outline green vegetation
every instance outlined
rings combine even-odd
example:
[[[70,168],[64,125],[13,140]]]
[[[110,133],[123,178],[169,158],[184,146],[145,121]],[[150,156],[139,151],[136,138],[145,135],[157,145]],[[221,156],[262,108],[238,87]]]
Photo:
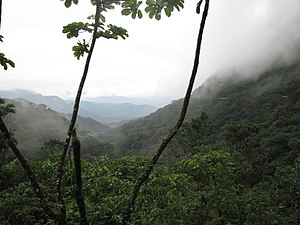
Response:
[[[273,175],[266,176],[259,184],[253,186],[243,178],[243,174],[247,170],[233,153],[223,150],[203,149],[188,159],[182,160],[170,165],[162,166],[156,169],[142,189],[136,206],[138,210],[134,211],[132,224],[180,224],[184,225],[189,224],[248,224],[256,225],[266,224],[295,225],[300,223],[299,194],[300,181],[298,175],[300,171],[300,158],[298,157],[293,165],[282,165],[275,170]],[[142,171],[144,166],[148,159],[143,157],[127,157],[113,160],[99,157],[95,163],[84,162],[82,166],[84,188],[83,193],[86,200],[87,216],[91,224],[120,224],[129,194],[128,190],[132,188],[136,178]],[[17,161],[13,161],[2,168],[0,180],[0,220],[2,224],[56,224],[49,220],[39,206],[39,202],[32,191],[26,177]],[[55,169],[58,161],[54,157],[46,161],[29,161],[47,195],[48,201],[55,206],[55,189],[53,185],[55,180]],[[73,197],[74,191],[72,171],[68,164],[66,168],[66,180],[64,180],[68,219],[68,224],[75,224],[79,217]]]
[[[186,122],[190,122],[192,119],[196,120],[201,117],[202,111],[207,114],[211,122],[209,134],[204,141],[205,145],[225,146],[223,132],[231,126],[241,124],[248,133],[254,136],[253,142],[259,141],[262,146],[266,147],[265,139],[278,139],[285,140],[286,149],[289,148],[288,142],[294,138],[298,139],[299,133],[300,67],[299,62],[289,65],[284,65],[273,68],[256,78],[249,78],[239,79],[236,75],[228,76],[220,76],[209,80],[200,87],[194,91],[187,115]],[[128,155],[132,154],[147,155],[153,153],[157,145],[165,136],[171,128],[171,124],[174,124],[183,100],[176,100],[169,105],[141,119],[130,122],[122,126],[107,133],[105,138],[115,144],[118,153]],[[180,144],[175,140],[169,148],[169,158],[182,152],[182,148],[172,148]],[[136,139],[136,142],[132,141],[132,137]],[[271,147],[271,141],[267,146]],[[247,123],[249,127],[246,129]]]
[[[300,221],[300,188],[299,174],[300,170],[300,138],[299,66],[298,64],[271,70],[256,80],[247,80],[222,89],[216,94],[216,99],[193,99],[189,116],[195,115],[200,105],[195,103],[202,101],[210,113],[202,113],[185,123],[175,139],[171,144],[160,165],[156,168],[142,188],[133,213],[131,224],[184,224],[223,225],[235,224],[298,225]],[[149,159],[145,157],[129,156],[116,159],[111,159],[104,157],[95,157],[93,162],[83,161],[82,168],[83,186],[87,215],[90,224],[121,224],[123,212],[126,208],[130,192],[137,178],[145,168]],[[4,224],[56,224],[49,219],[41,208],[18,161],[2,164],[0,175],[0,221]],[[58,155],[54,151],[62,142],[51,139],[42,146],[49,158],[43,161],[31,160],[30,163],[46,195],[47,200],[54,209],[58,210],[55,195],[55,180]],[[80,219],[74,197],[73,169],[69,161],[65,166],[65,178],[63,182],[67,212],[68,223],[73,224]],[[132,138],[130,143],[137,148],[149,139]],[[177,101],[155,113],[161,116],[161,111],[172,108],[175,112]],[[3,102],[1,106],[7,114],[13,110]],[[147,126],[139,134],[147,137]],[[99,146],[96,142],[91,149]],[[226,96],[222,100],[220,96]],[[152,124],[154,128],[159,126]]]
[[[122,157],[115,159],[101,157],[97,149],[100,145],[107,155],[115,148],[106,142],[100,142],[90,136],[82,136],[78,139],[74,127],[77,117],[80,98],[96,39],[100,37],[117,39],[128,37],[126,29],[109,24],[105,25],[105,17],[100,13],[120,4],[123,8],[122,14],[142,18],[141,1],[108,2],[96,0],[90,2],[97,7],[96,14],[90,17],[95,23],[76,22],[65,26],[63,31],[68,38],[77,37],[82,32],[93,33],[91,44],[79,40],[73,48],[74,54],[78,59],[88,53],[86,64],[65,143],[57,138],[49,137],[51,125],[45,124],[47,140],[41,147],[45,160],[26,160],[6,126],[2,118],[13,112],[13,107],[0,100],[0,120],[0,155],[2,160],[0,165],[0,223],[5,224],[79,224],[183,224],[224,225],[238,224],[243,225],[272,225],[277,224],[296,225],[300,223],[300,182],[299,178],[300,166],[300,97],[300,64],[278,67],[267,72],[256,79],[246,79],[236,82],[233,77],[227,77],[210,84],[210,88],[196,91],[193,97],[187,122],[182,126],[194,81],[191,81],[185,99],[176,101],[170,105],[147,117],[130,123],[110,133],[110,140],[116,140],[117,154]],[[168,17],[175,8],[178,10],[183,7],[183,0],[165,1],[146,1],[145,12],[152,18],[160,19],[163,9]],[[201,40],[209,3],[207,0],[205,6],[199,36],[192,78],[196,77]],[[80,153],[85,137],[91,151],[83,152],[95,161],[80,161]],[[42,106],[37,106],[35,116],[41,110],[47,111],[55,117],[54,121],[61,120],[62,125],[67,125],[65,121],[54,112]],[[143,156],[123,156],[128,154],[139,155],[146,155],[153,152],[162,137],[166,137],[151,160]],[[6,162],[5,157],[9,145],[18,160]],[[71,136],[74,157],[69,154],[69,161],[65,160]],[[171,140],[160,166],[153,168],[165,148]],[[77,4],[78,0],[65,0],[65,7]],[[174,128],[169,127],[175,123],[178,113],[180,116]],[[198,3],[197,13],[202,2]],[[57,152],[62,152],[60,159]]]
[[[0,65],[4,68],[2,69],[6,70],[8,69],[8,65],[14,68],[15,67],[15,63],[11,60],[7,58],[6,57],[4,53],[0,52]],[[4,38],[1,34],[0,36],[0,42],[3,42],[3,38]],[[1,24],[1,13],[0,15],[0,26]]]

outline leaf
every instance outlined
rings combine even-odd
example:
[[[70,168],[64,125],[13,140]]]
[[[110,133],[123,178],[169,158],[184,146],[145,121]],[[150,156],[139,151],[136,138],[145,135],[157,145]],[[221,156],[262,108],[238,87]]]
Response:
[[[123,9],[121,12],[121,14],[126,16],[130,14],[131,13],[130,9]]]
[[[89,51],[88,47],[90,46],[85,42],[85,38],[83,41],[83,43],[82,43],[79,41],[78,40],[77,45],[73,46],[72,49],[74,53],[73,53],[75,57],[79,60],[81,56],[82,58],[84,55],[84,53],[88,53]]]
[[[106,22],[106,20],[105,15],[104,17],[101,13],[100,15],[100,19],[102,22]]]
[[[155,19],[158,20],[162,19],[161,18],[161,14],[159,13],[155,15]]]
[[[65,3],[65,7],[69,8],[71,6],[72,2],[72,0],[66,0]]]
[[[78,4],[78,0],[73,0],[73,3],[77,5]]]
[[[15,66],[14,62],[7,58],[6,58],[4,54],[0,52],[0,65],[5,69],[3,70],[7,70],[8,68],[7,64],[8,64],[12,67],[14,68]]]
[[[171,12],[170,12],[169,8],[165,8],[164,10],[167,16],[170,17],[171,16]]]
[[[135,9],[132,13],[132,17],[131,15],[132,19],[135,19],[137,14],[137,11]]]
[[[140,10],[138,10],[138,17],[140,20],[143,16],[142,11]]]
[[[132,0],[130,1],[124,1],[121,6],[122,6],[123,10],[121,11],[122,15],[129,16],[131,14],[132,19],[135,19],[138,15],[138,18],[142,18],[142,13],[139,9],[139,8],[142,3],[142,1],[137,2],[137,0]]]
[[[15,63],[13,61],[9,60],[7,62],[11,67],[15,68]]]

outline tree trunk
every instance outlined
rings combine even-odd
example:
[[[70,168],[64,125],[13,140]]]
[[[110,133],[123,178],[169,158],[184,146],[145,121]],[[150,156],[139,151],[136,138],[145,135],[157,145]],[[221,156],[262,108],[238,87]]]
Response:
[[[78,138],[77,137],[76,131],[74,128],[72,135],[72,145],[74,157],[75,180],[75,186],[76,184],[75,192],[75,196],[80,215],[80,219],[79,224],[82,225],[87,225],[86,212],[84,198],[82,192],[82,186],[81,167],[80,148],[80,142]]]
[[[73,111],[66,138],[63,151],[61,155],[57,174],[57,189],[58,199],[60,203],[61,209],[61,213],[62,215],[66,215],[66,209],[65,204],[63,199],[62,190],[63,169],[66,155],[70,142],[72,133],[75,125],[79,109],[80,102],[81,96],[85,81],[87,76],[90,63],[93,52],[97,38],[97,32],[99,24],[100,12],[100,5],[101,1],[97,0],[96,12],[95,19],[95,23],[92,41],[86,61],[83,74],[80,82],[75,101],[73,109]]]
[[[200,53],[203,33],[208,12],[209,8],[209,0],[206,1],[201,21],[198,37],[196,50],[193,68],[189,83],[182,107],[181,113],[177,122],[177,123],[171,131],[167,138],[163,140],[160,146],[144,172],[138,179],[133,189],[129,202],[128,206],[125,211],[122,223],[123,225],[127,225],[130,221],[132,212],[133,212],[135,203],[139,192],[141,187],[145,183],[154,167],[161,155],[164,150],[168,144],[176,134],[181,126],[184,120],[187,110],[192,91],[197,72],[198,69]],[[200,1],[199,3],[197,7],[200,7]]]

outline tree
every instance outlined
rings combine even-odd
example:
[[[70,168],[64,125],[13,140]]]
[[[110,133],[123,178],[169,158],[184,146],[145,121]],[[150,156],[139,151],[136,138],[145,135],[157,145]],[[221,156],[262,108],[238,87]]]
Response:
[[[190,122],[186,122],[179,131],[175,137],[178,141],[179,144],[183,146],[183,148],[188,150],[190,153],[194,154],[198,152],[199,148],[200,147],[204,145],[205,141],[205,140],[211,133],[212,122],[208,116],[205,112],[202,112],[200,116],[192,119]]]
[[[88,23],[84,23],[80,22],[72,23],[64,27],[63,32],[66,33],[68,38],[78,37],[80,32],[85,32],[92,33],[91,44],[87,43],[85,39],[78,41],[76,46],[73,47],[74,55],[79,59],[86,53],[88,54],[82,77],[76,97],[73,111],[66,139],[59,163],[57,181],[57,190],[59,205],[59,213],[57,214],[50,209],[48,204],[36,178],[27,161],[14,143],[12,137],[1,117],[0,127],[6,138],[10,147],[14,152],[16,156],[21,163],[31,181],[32,185],[37,196],[42,201],[42,207],[48,216],[56,221],[60,224],[66,224],[66,206],[63,197],[62,185],[64,164],[67,150],[70,144],[71,136],[76,137],[74,128],[78,112],[82,90],[87,76],[92,55],[97,39],[101,37],[108,38],[118,39],[118,37],[125,39],[128,35],[125,29],[110,24],[106,26],[103,13],[109,9],[113,9],[117,5],[121,5],[123,15],[130,15],[134,20],[137,16],[142,19],[143,14],[139,8],[143,1],[130,0],[120,1],[91,0],[91,2],[96,8],[96,13],[88,18],[94,20],[94,22]],[[165,148],[177,132],[182,124],[185,117],[198,67],[203,32],[209,7],[209,0],[206,0],[198,37],[195,59],[190,81],[178,121],[168,137],[163,141],[160,147],[143,174],[138,179],[132,193],[127,210],[124,212],[123,224],[127,224],[130,220],[131,216],[137,196],[142,185],[148,178],[154,166]],[[183,0],[164,1],[160,0],[154,1],[146,1],[146,5],[145,12],[148,13],[150,18],[161,19],[161,14],[163,10],[167,16],[170,16],[175,7],[179,11],[183,6]],[[76,178],[80,178],[81,174],[80,163],[80,155],[78,147],[72,149],[78,149],[74,153]],[[80,224],[87,224],[83,199],[81,196],[81,200],[77,201],[81,217]],[[73,3],[78,5],[78,0],[65,0],[65,6],[70,7]],[[201,0],[197,6],[197,13],[200,13]],[[82,185],[80,179],[76,179],[77,186]],[[76,195],[82,196],[80,186]],[[77,143],[77,146],[79,142],[75,139],[72,144]]]
[[[64,143],[62,143],[64,142],[55,138],[51,138],[43,144],[41,148],[42,151],[46,157],[44,158],[49,158],[49,156],[53,156],[58,154],[62,148]]]
[[[183,103],[181,112],[177,122],[173,129],[171,130],[169,135],[163,140],[156,153],[150,161],[147,167],[143,173],[139,177],[133,189],[132,194],[129,201],[129,204],[124,214],[123,221],[123,225],[128,224],[131,218],[131,215],[134,209],[135,202],[141,187],[147,180],[149,176],[161,155],[167,146],[173,138],[177,133],[183,123],[186,114],[190,99],[194,83],[197,73],[199,62],[200,53],[202,41],[203,34],[206,20],[208,13],[210,0],[206,0],[202,17],[200,25],[197,42],[196,50],[192,72],[189,83]],[[203,0],[200,0],[197,6],[197,11],[198,13],[201,4]]]
[[[62,185],[64,164],[67,150],[69,146],[72,134],[74,134],[74,128],[78,112],[82,90],[87,76],[92,55],[97,39],[101,37],[117,39],[120,37],[125,39],[128,35],[125,29],[110,24],[105,27],[105,18],[102,13],[110,9],[114,9],[115,5],[121,5],[123,15],[130,15],[134,20],[137,16],[142,19],[143,14],[139,8],[143,1],[131,0],[124,1],[104,0],[92,0],[91,2],[96,8],[96,13],[88,18],[94,20],[94,22],[86,23],[79,22],[70,24],[64,27],[63,32],[66,33],[68,38],[77,37],[81,31],[92,33],[91,43],[90,44],[85,41],[78,41],[76,46],[73,47],[74,55],[78,59],[86,53],[88,54],[82,77],[76,97],[72,116],[60,160],[58,169],[57,184],[57,190],[59,205],[59,213],[57,214],[50,209],[48,204],[36,178],[27,161],[12,140],[13,140],[2,118],[0,122],[0,128],[8,142],[9,145],[22,165],[31,181],[34,190],[37,196],[42,201],[42,207],[48,216],[60,224],[66,224],[66,206],[63,198]],[[203,20],[201,24],[195,60],[195,64],[182,111],[179,121],[173,133],[163,145],[161,152],[176,133],[183,121],[185,115],[196,74],[199,61],[199,56],[203,30],[205,23],[205,19],[207,15],[209,0],[207,0]],[[161,14],[163,10],[167,16],[171,15],[175,8],[179,11],[183,6],[183,0],[177,0],[167,1],[157,0],[155,1],[146,1],[146,5],[145,12],[148,13],[150,18],[161,19]],[[139,190],[133,192],[134,199],[130,201],[130,206],[125,214],[124,224],[128,223],[132,209],[132,202],[134,202]],[[78,5],[78,0],[65,0],[65,6],[70,7],[73,3]],[[81,215],[85,216],[85,210],[78,204]],[[152,169],[147,169],[148,173],[147,177],[141,184],[139,181],[137,187],[143,184],[149,175]],[[80,176],[81,170],[76,169],[76,176]],[[76,164],[80,163],[80,155],[75,161]],[[86,224],[86,220],[81,220],[80,224]],[[155,161],[159,158],[160,153]]]
[[[4,165],[6,158],[7,151],[8,149],[8,145],[7,141],[4,136],[3,133],[0,133],[0,170],[3,165]],[[15,112],[14,105],[12,104],[6,104],[4,100],[0,98],[0,117],[4,118],[5,117],[10,113],[14,113]]]

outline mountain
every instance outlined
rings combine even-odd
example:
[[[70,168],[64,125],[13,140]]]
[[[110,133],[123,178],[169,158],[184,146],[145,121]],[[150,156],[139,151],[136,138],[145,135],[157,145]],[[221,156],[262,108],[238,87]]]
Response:
[[[142,105],[146,104],[148,105],[152,105],[156,107],[162,107],[170,103],[176,97],[172,96],[173,97],[169,96],[156,95],[148,97],[131,97],[112,95],[114,96],[99,96],[91,98],[89,98],[85,97],[84,100],[93,102],[102,103],[112,103],[116,104],[125,103],[129,103],[137,105]]]
[[[291,131],[290,138],[298,134],[296,127],[300,128],[300,117],[299,113],[300,107],[300,63],[296,63],[292,65],[285,65],[274,68],[258,76],[242,78],[242,73],[238,78],[236,75],[216,76],[211,78],[200,87],[194,91],[189,107],[186,120],[187,121],[200,116],[202,112],[206,112],[209,116],[213,124],[213,135],[209,136],[208,144],[222,145],[223,132],[226,124],[248,123],[266,124],[265,132],[277,121],[284,126],[289,126],[279,121],[284,119],[284,116],[295,122],[288,122],[296,125],[295,132]],[[120,155],[152,154],[156,150],[162,139],[166,137],[169,131],[175,124],[180,112],[182,104],[182,99],[171,102],[172,103],[143,118],[128,123],[107,133],[105,139],[115,144],[116,148]],[[289,127],[285,128],[279,128],[289,130]],[[276,130],[280,133],[282,131]]]
[[[127,121],[145,116],[152,112],[154,112],[157,108],[151,105],[143,104],[136,105],[131,103],[100,103],[88,101],[81,101],[80,105],[79,114],[84,117],[89,117],[99,122],[107,124],[114,123],[119,123],[123,121]],[[6,91],[0,90],[0,97],[9,99],[22,98],[27,100],[36,104],[45,104],[50,108],[56,111],[67,114],[71,113],[73,109],[73,102],[66,101],[56,96],[44,96],[38,93],[26,90],[18,90]]]
[[[83,101],[80,103],[81,107],[80,111],[78,112],[83,116],[87,116],[91,117],[96,120],[106,124],[116,122],[120,122],[126,120],[130,120],[145,116],[152,112],[154,112],[157,108],[153,106],[149,105],[134,105],[130,103],[122,103],[118,104],[108,103],[98,103]],[[89,113],[87,114],[81,110],[82,109],[86,109]]]
[[[82,130],[88,131],[91,135],[97,136],[105,133],[111,129],[110,127],[100,123],[93,119],[89,117],[85,118],[87,117],[78,116],[76,123],[79,129]]]
[[[6,100],[7,103],[14,104],[16,113],[9,114],[5,119],[6,125],[13,133],[22,152],[27,156],[35,158],[44,158],[48,155],[40,149],[44,143],[52,139],[63,141],[65,138],[69,122],[66,116],[49,108],[44,104],[40,104],[38,105],[21,98],[14,100]],[[108,155],[113,155],[113,150],[112,146],[97,139],[94,136],[105,132],[110,129],[106,126],[99,123],[89,118],[85,118],[79,117],[77,125],[78,129],[78,135],[82,145],[82,153],[84,158],[91,158],[91,156]]]

